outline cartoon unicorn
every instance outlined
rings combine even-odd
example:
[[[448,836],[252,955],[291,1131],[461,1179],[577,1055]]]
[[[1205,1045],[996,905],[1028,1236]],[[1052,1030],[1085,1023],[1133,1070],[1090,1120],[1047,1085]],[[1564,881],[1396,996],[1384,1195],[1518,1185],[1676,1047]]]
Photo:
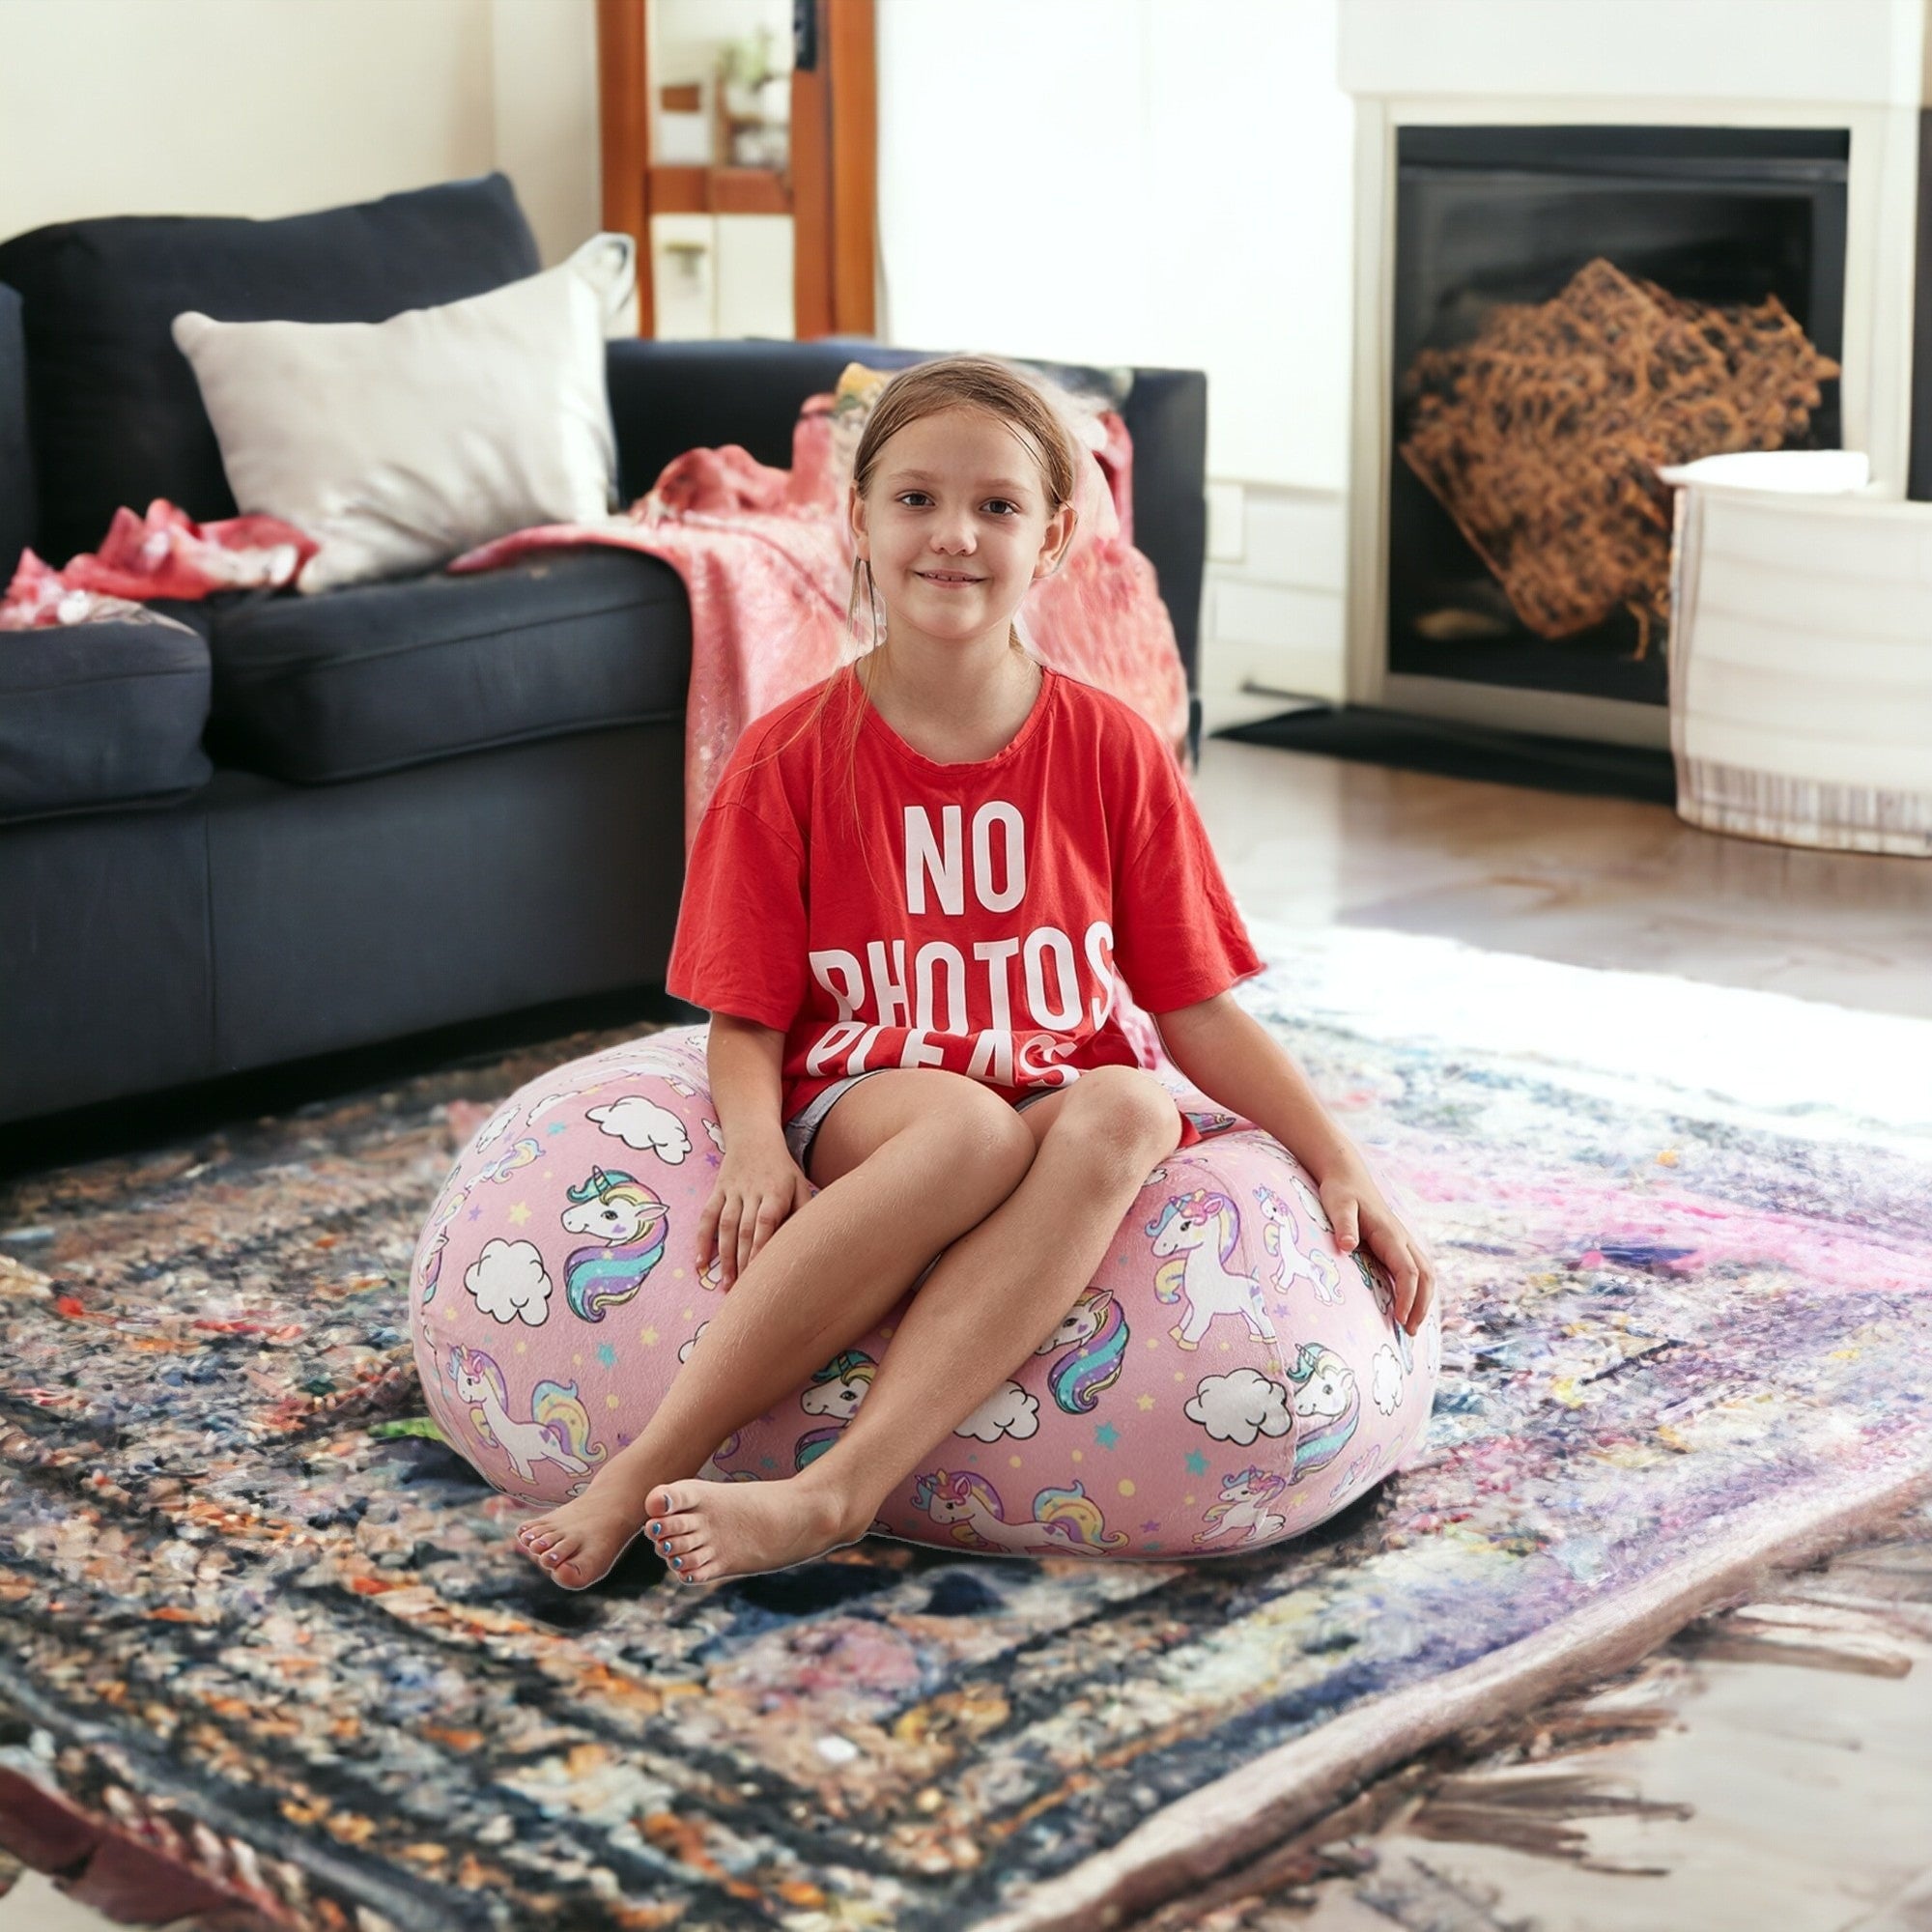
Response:
[[[1399,1360],[1405,1376],[1411,1371],[1414,1362],[1411,1337],[1396,1319],[1393,1286],[1379,1270],[1369,1262],[1358,1247],[1352,1258],[1363,1278],[1371,1289],[1383,1317],[1394,1328]]]
[[[763,1480],[757,1469],[730,1470],[723,1465],[745,1446],[744,1430],[737,1430],[728,1435],[717,1447],[696,1472],[696,1481],[741,1482]]]
[[[1264,1244],[1266,1254],[1281,1257],[1273,1288],[1284,1296],[1292,1281],[1306,1280],[1312,1284],[1318,1300],[1334,1305],[1343,1300],[1340,1274],[1332,1258],[1319,1247],[1305,1256],[1294,1242],[1294,1215],[1288,1202],[1264,1183],[1254,1190],[1264,1220]]]
[[[471,1180],[454,1193],[431,1228],[431,1243],[422,1258],[418,1278],[421,1289],[420,1306],[427,1307],[434,1301],[449,1229],[474,1189],[486,1181],[500,1181],[539,1157],[541,1150],[535,1140],[521,1139],[496,1158],[482,1165]],[[488,1144],[515,1115],[515,1107],[507,1105],[497,1114],[471,1144],[471,1151]],[[463,1164],[460,1157],[445,1180],[445,1186],[454,1180]]]
[[[1034,1496],[1032,1520],[1009,1523],[1004,1518],[1001,1495],[982,1478],[969,1472],[940,1469],[919,1475],[912,1499],[937,1522],[952,1524],[952,1540],[972,1548],[1014,1550],[1113,1549],[1132,1540],[1124,1532],[1108,1534],[1099,1507],[1088,1498],[1078,1480],[1068,1488],[1044,1488]]]
[[[1379,1466],[1384,1451],[1384,1444],[1373,1443],[1356,1455],[1348,1466],[1336,1494],[1338,1498],[1355,1493],[1358,1489],[1368,1487]]]
[[[456,1344],[447,1352],[446,1369],[458,1400],[469,1406],[482,1440],[503,1449],[520,1482],[530,1484],[538,1463],[555,1463],[574,1475],[585,1475],[607,1451],[591,1443],[588,1412],[579,1398],[577,1385],[546,1380],[536,1383],[531,1394],[531,1420],[518,1420],[509,1414],[507,1383],[496,1359],[483,1350]]]
[[[1267,1542],[1288,1528],[1288,1518],[1273,1512],[1270,1506],[1287,1491],[1290,1479],[1252,1464],[1241,1471],[1221,1477],[1220,1497],[1204,1512],[1210,1527],[1195,1534],[1194,1542],[1203,1546],[1226,1534],[1244,1532],[1245,1542]]]
[[[1325,1233],[1332,1233],[1332,1223],[1317,1193],[1311,1188],[1299,1173],[1290,1175],[1290,1187],[1304,1217],[1317,1229]]]
[[[517,1140],[505,1152],[479,1168],[473,1184],[489,1181],[500,1182],[540,1157],[541,1150],[536,1140],[525,1138]]]
[[[835,1442],[868,1392],[878,1365],[863,1351],[847,1350],[812,1374],[811,1383],[801,1396],[801,1406],[809,1413],[823,1414],[834,1418],[828,1425],[811,1431],[797,1440],[794,1450],[794,1470],[802,1470]]]
[[[425,1309],[434,1301],[440,1280],[440,1269],[450,1228],[469,1198],[469,1188],[465,1186],[454,1193],[440,1216],[434,1223],[431,1231],[432,1238],[421,1260],[418,1278],[421,1290],[420,1304]]]
[[[1038,1356],[1067,1350],[1048,1373],[1048,1387],[1059,1407],[1071,1414],[1089,1414],[1095,1408],[1099,1394],[1120,1379],[1131,1332],[1117,1298],[1103,1287],[1092,1284],[1080,1295],[1050,1337],[1034,1351]]]
[[[1294,1363],[1285,1371],[1295,1389],[1293,1404],[1297,1426],[1292,1482],[1297,1482],[1326,1466],[1345,1448],[1355,1433],[1359,1417],[1360,1398],[1357,1378],[1341,1356],[1321,1344],[1303,1343]]]
[[[668,1212],[666,1203],[630,1175],[593,1166],[589,1179],[566,1191],[577,1207],[564,1210],[560,1218],[566,1231],[593,1236],[604,1245],[575,1249],[565,1263],[566,1299],[573,1312],[587,1321],[602,1321],[606,1309],[630,1301],[664,1254]]]
[[[1226,1265],[1238,1240],[1239,1221],[1235,1203],[1224,1194],[1199,1189],[1169,1199],[1157,1219],[1145,1225],[1156,1257],[1174,1257],[1155,1272],[1155,1290],[1160,1300],[1172,1302],[1184,1296],[1189,1305],[1185,1321],[1169,1331],[1182,1350],[1196,1350],[1216,1315],[1237,1315],[1246,1321],[1250,1333],[1273,1344],[1277,1336],[1261,1304],[1260,1287],[1253,1277],[1231,1272]],[[1210,1247],[1210,1228],[1216,1243]]]

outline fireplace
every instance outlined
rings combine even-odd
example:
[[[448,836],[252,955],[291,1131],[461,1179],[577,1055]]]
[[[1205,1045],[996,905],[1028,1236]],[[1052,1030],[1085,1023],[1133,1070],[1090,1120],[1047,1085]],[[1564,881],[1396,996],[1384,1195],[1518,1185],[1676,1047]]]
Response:
[[[1867,453],[1875,493],[1904,495],[1911,440],[1912,327],[1925,9],[1915,3],[1848,10],[1833,0],[1785,0],[1773,31],[1739,33],[1740,9],[1724,0],[1568,0],[1557,10],[1508,0],[1339,0],[1338,78],[1355,101],[1355,339],[1350,475],[1347,694],[1350,703],[1484,726],[1667,749],[1668,497],[1654,483],[1654,464],[1719,449],[1843,447]]]
[[[1652,465],[1739,449],[1839,446],[1848,134],[1844,129],[1648,126],[1455,126],[1397,129],[1384,651],[1389,674],[1664,706],[1670,494],[1653,481]]]

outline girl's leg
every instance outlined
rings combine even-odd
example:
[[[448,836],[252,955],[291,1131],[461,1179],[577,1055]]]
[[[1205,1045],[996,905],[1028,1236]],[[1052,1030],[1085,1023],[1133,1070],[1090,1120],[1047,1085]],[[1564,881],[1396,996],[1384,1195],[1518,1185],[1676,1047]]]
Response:
[[[694,1474],[731,1432],[762,1414],[888,1313],[933,1256],[1009,1195],[1035,1155],[1034,1137],[1007,1104],[980,1084],[941,1068],[885,1070],[844,1094],[819,1130],[822,1139],[838,1129],[816,1172],[838,1174],[780,1226],[717,1304],[702,1337],[641,1433],[598,1471],[584,1493],[524,1524],[518,1543],[566,1587],[581,1588],[602,1577],[642,1526],[656,1486]]]
[[[671,1484],[660,1542],[682,1575],[699,1582],[784,1566],[865,1534],[887,1495],[1049,1335],[1090,1282],[1152,1167],[1179,1143],[1179,1110],[1161,1084],[1136,1068],[1105,1067],[1085,1072],[1065,1094],[1025,1177],[1008,1199],[944,1253],[901,1321],[865,1401],[834,1445],[792,1479],[728,1486],[685,1482]]]

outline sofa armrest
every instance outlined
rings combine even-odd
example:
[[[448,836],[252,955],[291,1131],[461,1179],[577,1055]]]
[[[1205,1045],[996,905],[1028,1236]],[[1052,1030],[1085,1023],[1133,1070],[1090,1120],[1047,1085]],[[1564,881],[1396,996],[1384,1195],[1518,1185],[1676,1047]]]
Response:
[[[1198,655],[1207,530],[1206,478],[1207,376],[1199,370],[1138,368],[1122,414],[1133,443],[1134,543],[1152,563],[1173,624],[1190,693],[1199,693]]]
[[[28,430],[25,347],[21,322],[21,298],[14,289],[0,284],[0,591],[11,581],[22,551],[36,540],[37,489]]]
[[[895,367],[928,358],[929,351],[895,348],[862,338],[833,337],[807,341],[664,341],[625,338],[608,344],[608,385],[617,442],[620,500],[628,504],[648,490],[670,459],[693,447],[738,443],[763,464],[788,468],[799,407],[808,395],[832,389],[846,363],[858,359],[875,367]],[[1198,689],[1197,656],[1206,535],[1205,463],[1207,381],[1203,371],[1137,368],[1122,414],[1134,442],[1134,522],[1136,546],[1151,559],[1173,622],[1190,691]]]

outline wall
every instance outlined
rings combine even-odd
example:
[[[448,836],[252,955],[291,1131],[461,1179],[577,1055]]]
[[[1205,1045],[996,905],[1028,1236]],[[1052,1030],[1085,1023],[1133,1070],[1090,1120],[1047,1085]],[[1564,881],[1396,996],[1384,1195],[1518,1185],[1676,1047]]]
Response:
[[[599,226],[593,0],[0,0],[0,237],[58,220],[116,213],[200,213],[271,216],[368,199],[402,188],[505,168],[551,263]]]
[[[1003,349],[1074,360],[1196,366],[1208,371],[1214,556],[1208,572],[1202,678],[1218,708],[1248,676],[1293,690],[1323,690],[1340,675],[1339,497],[1346,481],[1350,281],[1350,103],[1334,85],[1336,0],[878,0],[882,332],[898,343]],[[552,263],[600,224],[593,0],[0,0],[0,237],[48,221],[125,211],[288,214],[503,166]]]
[[[555,263],[603,225],[594,0],[491,0],[494,88],[495,164],[510,176],[534,231],[546,265]],[[384,17],[401,10],[390,0]]]
[[[1094,363],[1194,366],[1208,371],[1214,538],[1204,616],[1203,684],[1210,718],[1242,710],[1235,692],[1250,676],[1287,690],[1340,694],[1342,671],[1342,497],[1348,467],[1350,332],[1352,107],[1335,81],[1336,0],[971,0],[972,33],[960,33],[958,10],[918,0],[878,0],[882,330],[899,344],[991,349]],[[1263,698],[1245,704],[1253,715],[1282,706]]]

